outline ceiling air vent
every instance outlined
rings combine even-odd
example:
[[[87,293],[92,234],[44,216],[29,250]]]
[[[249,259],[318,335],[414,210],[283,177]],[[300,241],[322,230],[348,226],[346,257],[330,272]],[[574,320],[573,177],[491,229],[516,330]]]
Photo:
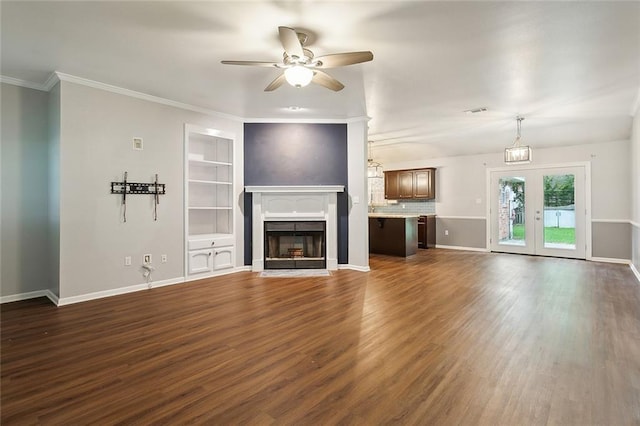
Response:
[[[478,113],[485,112],[488,110],[486,107],[483,107],[479,108],[467,110],[463,111],[467,114],[474,114]]]

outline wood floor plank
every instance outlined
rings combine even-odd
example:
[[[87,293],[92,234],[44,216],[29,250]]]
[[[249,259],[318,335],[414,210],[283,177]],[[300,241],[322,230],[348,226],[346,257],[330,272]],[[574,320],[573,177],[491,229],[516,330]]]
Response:
[[[640,424],[640,286],[627,266],[563,259],[428,249],[408,258],[372,256],[370,274],[340,269],[328,277],[290,278],[262,278],[247,272],[56,308],[43,298],[1,305],[1,424],[17,424],[383,424],[549,424]]]

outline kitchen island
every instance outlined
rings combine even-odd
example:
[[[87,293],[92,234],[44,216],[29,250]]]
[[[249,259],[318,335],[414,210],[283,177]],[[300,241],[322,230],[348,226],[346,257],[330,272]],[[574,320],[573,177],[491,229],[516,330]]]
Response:
[[[415,254],[418,248],[418,215],[382,214],[369,214],[369,252],[374,253],[406,257]]]

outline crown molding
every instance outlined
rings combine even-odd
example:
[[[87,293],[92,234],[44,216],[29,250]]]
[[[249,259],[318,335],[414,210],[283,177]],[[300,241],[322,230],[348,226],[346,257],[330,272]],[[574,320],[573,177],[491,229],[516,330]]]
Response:
[[[178,108],[192,111],[235,121],[244,121],[241,117],[216,111],[209,109],[171,100],[124,88],[71,75],[55,71],[55,74],[60,81],[68,82],[98,89],[135,98]]]
[[[60,78],[56,72],[52,72],[43,85],[47,91],[50,91],[54,86],[60,82]]]
[[[364,116],[359,117],[345,118],[298,118],[266,117],[254,117],[246,118],[242,121],[246,123],[300,123],[323,124],[348,124],[367,121],[371,118]]]
[[[49,92],[58,82],[63,81],[94,88],[118,94],[195,112],[239,122],[250,123],[346,123],[368,122],[371,118],[367,116],[360,116],[344,118],[285,118],[253,117],[247,118],[220,112],[206,108],[180,102],[100,82],[64,73],[54,70],[43,84],[0,75],[0,82],[33,89],[43,91]]]
[[[0,75],[0,82],[3,83],[27,88],[42,91],[49,91],[46,86],[47,85],[32,82],[25,80],[15,78],[2,75]]]

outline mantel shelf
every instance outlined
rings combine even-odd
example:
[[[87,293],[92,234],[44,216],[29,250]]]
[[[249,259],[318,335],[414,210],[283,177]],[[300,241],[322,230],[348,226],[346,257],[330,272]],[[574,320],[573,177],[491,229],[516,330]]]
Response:
[[[274,186],[245,186],[245,192],[256,193],[303,193],[331,193],[344,192],[344,185],[299,185],[295,186],[279,185]]]

